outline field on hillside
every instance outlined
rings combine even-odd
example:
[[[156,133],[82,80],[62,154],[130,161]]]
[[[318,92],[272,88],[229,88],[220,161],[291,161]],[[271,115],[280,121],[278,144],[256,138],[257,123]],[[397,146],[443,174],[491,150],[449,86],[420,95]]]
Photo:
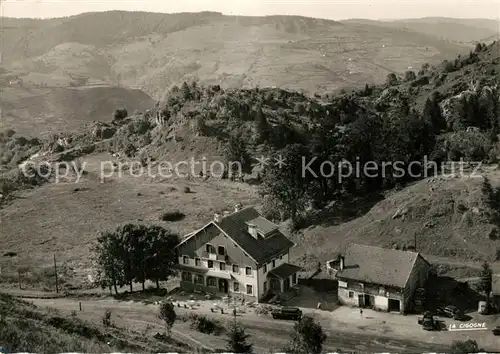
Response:
[[[142,111],[154,107],[155,102],[142,91],[115,87],[63,88],[42,88],[15,85],[3,88],[0,97],[0,104],[2,119],[1,129],[12,129],[21,134],[29,136],[45,136],[59,132],[71,132],[79,130],[85,123],[89,123],[95,120],[107,122],[112,121],[114,109],[125,108],[132,114],[136,110]]]
[[[26,191],[10,204],[0,210],[0,238],[2,242],[0,255],[1,279],[17,283],[17,269],[22,268],[25,283],[44,283],[44,272],[49,274],[55,253],[67,286],[85,281],[90,271],[89,251],[91,245],[100,231],[113,230],[123,223],[136,223],[157,224],[183,235],[199,228],[212,219],[214,214],[233,209],[238,202],[248,206],[257,204],[258,198],[253,187],[242,183],[233,183],[226,180],[208,180],[204,182],[199,179],[159,179],[131,176],[125,168],[122,179],[118,177],[118,172],[101,184],[99,176],[100,161],[107,161],[111,157],[104,155],[83,158],[88,172],[77,185],[74,178],[67,179],[67,183],[48,184],[33,190]],[[180,222],[165,222],[159,219],[164,213],[178,211],[186,215]],[[185,187],[189,188],[190,192],[185,192]]]

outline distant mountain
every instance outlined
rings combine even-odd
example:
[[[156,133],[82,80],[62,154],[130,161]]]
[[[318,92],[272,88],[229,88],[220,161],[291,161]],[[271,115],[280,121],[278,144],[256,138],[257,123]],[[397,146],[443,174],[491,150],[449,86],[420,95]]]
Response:
[[[294,16],[240,17],[211,12],[170,14],[138,12],[111,11],[96,13],[88,13],[60,19],[38,20],[6,19],[2,22],[4,66],[19,73],[42,74],[68,81],[71,75],[85,76],[90,81],[102,81],[113,84],[140,88],[156,99],[161,99],[170,86],[194,79],[206,84],[219,84],[224,87],[241,87],[274,86],[311,92],[328,91],[382,81],[388,73],[404,71],[409,67],[418,67],[427,62],[434,63],[464,52],[467,48],[462,45],[438,38],[428,31],[404,31],[399,23],[384,25],[376,21],[348,21],[342,22]],[[481,29],[471,36],[492,35],[487,30]],[[42,78],[32,74],[32,84],[41,84]]]
[[[340,22],[350,24],[367,25],[387,27],[405,31],[409,31],[421,33],[459,44],[469,44],[479,42],[490,42],[500,37],[500,21],[489,19],[465,19],[443,18],[437,18],[427,17],[429,18],[395,20],[379,21],[363,19],[352,19]]]
[[[423,33],[434,35],[440,38],[458,42],[464,42],[487,41],[494,37],[500,37],[500,21],[489,19],[466,19],[438,18],[429,17],[427,18],[401,20],[392,22],[392,24],[401,25],[408,29]]]

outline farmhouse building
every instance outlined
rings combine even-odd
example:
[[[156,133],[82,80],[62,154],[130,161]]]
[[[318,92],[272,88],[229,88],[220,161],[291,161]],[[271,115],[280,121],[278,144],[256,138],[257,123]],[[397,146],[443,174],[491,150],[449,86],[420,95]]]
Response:
[[[178,268],[181,273],[181,288],[185,290],[197,290],[246,298],[247,300],[259,302],[266,296],[287,292],[292,287],[297,284],[297,272],[302,269],[289,263],[289,250],[294,244],[279,230],[277,225],[261,216],[254,208],[247,208],[240,210],[236,207],[233,213],[225,216],[215,215],[214,219],[198,230],[187,235],[177,247],[178,261]]]
[[[334,269],[335,276],[338,281],[338,296],[340,301],[346,305],[371,308],[386,311],[405,313],[411,310],[413,297],[416,289],[423,286],[429,275],[430,265],[420,254],[415,252],[395,250],[356,244],[352,244],[347,248],[345,253],[339,256],[337,262],[329,262],[332,270]]]

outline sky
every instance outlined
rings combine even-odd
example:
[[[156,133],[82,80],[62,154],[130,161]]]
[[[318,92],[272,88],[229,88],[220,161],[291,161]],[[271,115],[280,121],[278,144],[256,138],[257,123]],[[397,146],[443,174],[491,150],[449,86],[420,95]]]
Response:
[[[338,20],[353,18],[380,19],[391,19],[433,17],[477,18],[491,18],[498,19],[500,15],[500,0],[351,0],[0,0],[0,15],[6,17],[42,18],[61,17],[87,12],[115,10],[159,12],[168,13],[210,11],[221,12],[225,14],[254,16],[271,15],[297,15]]]

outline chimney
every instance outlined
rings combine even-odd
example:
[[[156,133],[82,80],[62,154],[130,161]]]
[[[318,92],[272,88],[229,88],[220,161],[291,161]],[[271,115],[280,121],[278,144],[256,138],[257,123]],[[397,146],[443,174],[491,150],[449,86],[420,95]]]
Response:
[[[220,215],[218,214],[214,214],[214,221],[218,223],[219,221],[220,223]]]
[[[257,229],[256,225],[252,224],[248,224],[248,233],[252,235],[255,239],[258,239]]]
[[[239,204],[236,204],[234,208],[234,212],[239,212],[241,209],[241,204],[237,203]]]
[[[339,255],[339,266],[340,270],[343,270],[345,266],[345,258],[342,254],[340,257]]]

